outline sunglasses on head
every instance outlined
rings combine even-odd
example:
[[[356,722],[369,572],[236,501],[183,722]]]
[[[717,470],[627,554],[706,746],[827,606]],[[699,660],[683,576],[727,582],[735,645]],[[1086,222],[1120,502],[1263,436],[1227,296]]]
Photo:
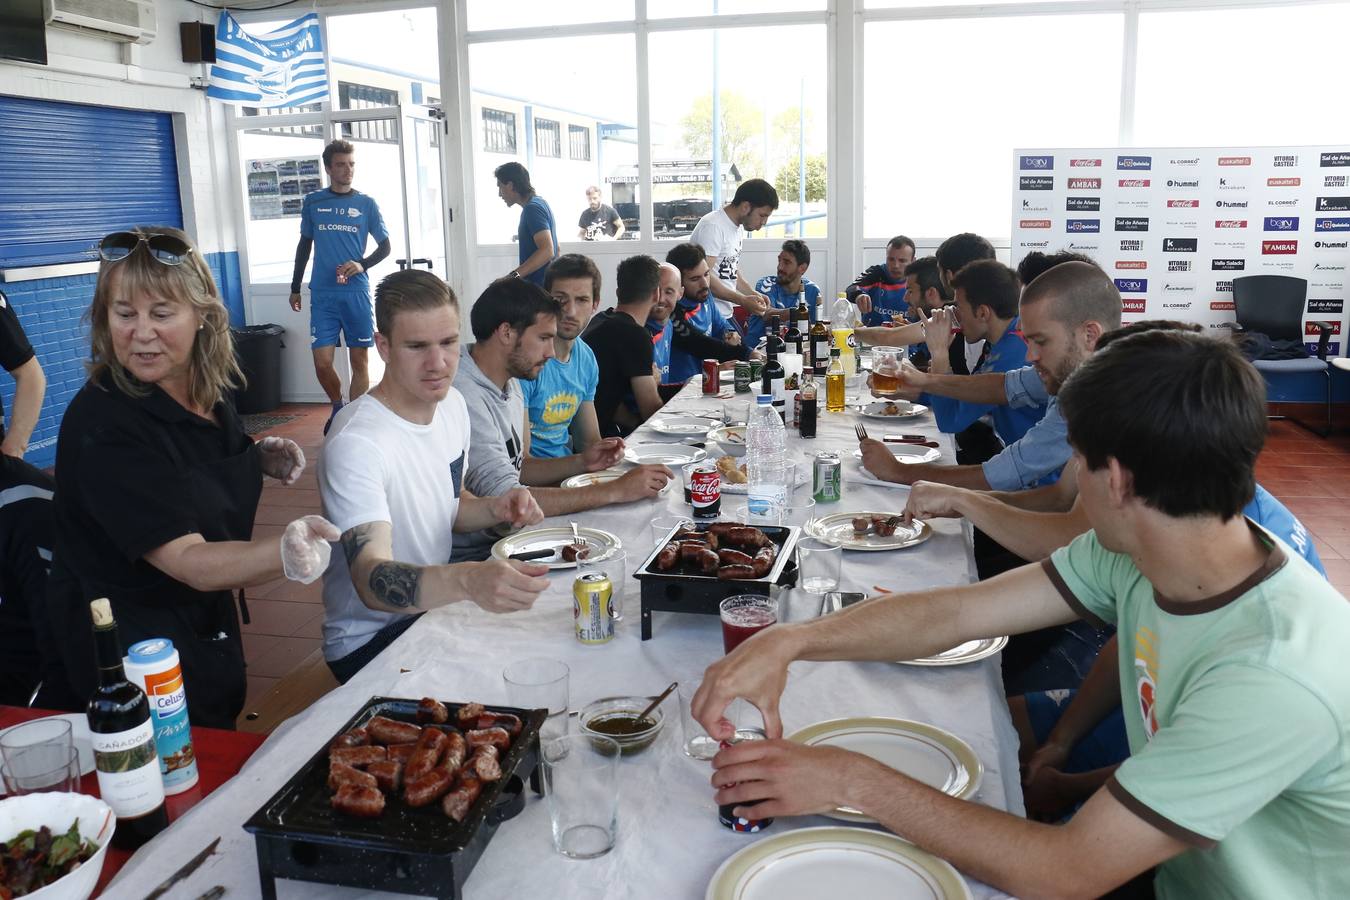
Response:
[[[185,259],[194,250],[187,243],[176,237],[166,234],[146,234],[135,232],[123,231],[112,233],[104,237],[99,245],[98,251],[101,259],[110,262],[117,262],[128,258],[142,244],[146,244],[150,257],[163,265],[176,266],[181,265]]]

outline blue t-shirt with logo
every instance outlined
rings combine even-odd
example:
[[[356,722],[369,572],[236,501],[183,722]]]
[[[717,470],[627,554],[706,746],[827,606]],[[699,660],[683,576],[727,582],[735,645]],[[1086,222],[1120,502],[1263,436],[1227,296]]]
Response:
[[[671,383],[669,379],[672,329],[669,320],[657,325],[649,320],[646,324],[647,329],[651,333],[653,342],[653,362],[659,374],[658,383],[663,384]]]
[[[329,187],[307,194],[303,201],[301,215],[301,235],[314,241],[313,265],[310,280],[310,291],[335,292],[369,292],[369,278],[365,272],[349,277],[345,284],[338,284],[336,276],[337,267],[350,260],[360,261],[364,256],[368,235],[378,243],[387,239],[389,235],[375,199],[354,190],[344,193],[335,193]]]
[[[697,330],[714,338],[722,339],[725,333],[733,328],[718,308],[711,294],[701,303],[684,300],[678,302],[672,315],[683,317]],[[689,352],[676,348],[671,348],[669,356],[669,362],[666,383],[683,383],[702,372],[702,360],[694,358]]]
[[[596,357],[590,347],[582,340],[573,341],[571,355],[565,364],[555,358],[548,359],[537,380],[519,380],[530,425],[531,440],[530,456],[554,458],[570,455],[570,425],[583,402],[594,402],[599,373]]]
[[[537,250],[533,236],[544,229],[550,232],[553,248],[553,260],[560,254],[555,222],[551,209],[543,199],[535,195],[523,206],[518,229],[518,245],[519,263],[522,264]],[[548,266],[546,265],[523,277],[543,288]]]
[[[784,310],[796,310],[799,293],[789,293],[779,284],[776,276],[764,276],[754,286],[755,291],[769,297],[773,308]],[[766,329],[765,318],[759,315],[753,315],[748,318],[743,339],[747,346],[754,348],[764,336]],[[815,324],[817,317],[817,309],[820,293],[819,287],[804,277],[801,283],[805,292],[810,324]],[[786,317],[781,321],[785,327],[789,324]]]

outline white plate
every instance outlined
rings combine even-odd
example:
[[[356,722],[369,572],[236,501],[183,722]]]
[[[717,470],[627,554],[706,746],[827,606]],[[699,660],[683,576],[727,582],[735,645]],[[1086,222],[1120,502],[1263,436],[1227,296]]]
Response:
[[[560,483],[560,487],[569,488],[584,487],[613,481],[623,476],[627,471],[604,470],[597,472],[580,474],[569,477]],[[659,491],[659,495],[665,495],[678,480],[678,478],[673,478]]]
[[[939,448],[924,447],[917,444],[893,443],[885,443],[886,447],[899,462],[906,464],[916,464],[932,462],[941,459],[941,453]],[[852,454],[855,459],[862,460],[862,454],[860,449],[855,449]]]
[[[560,555],[560,548],[574,541],[571,526],[548,526],[527,529],[503,538],[492,545],[491,554],[494,558],[506,560],[511,554],[555,548],[554,556],[530,561],[545,565],[552,569],[576,568],[577,562],[563,560]],[[578,533],[581,538],[598,551],[594,550],[587,560],[603,560],[623,546],[621,540],[614,534],[596,528],[578,527]]]
[[[928,657],[900,662],[905,665],[924,666],[945,666],[966,664],[984,659],[1002,650],[1008,642],[1008,637],[1004,637],[982,639],[965,642],[949,650]]]
[[[809,746],[833,746],[863,754],[957,799],[968,799],[976,793],[982,778],[983,766],[971,747],[955,735],[929,724],[893,718],[871,717],[853,717],[826,721],[809,726],[789,736],[789,740]],[[852,808],[841,807],[826,815],[848,821],[871,824],[875,821]]]
[[[823,897],[860,898],[887,898],[891,900],[967,900],[972,896],[964,880],[950,864],[891,834],[867,829],[828,826],[793,830],[757,841],[734,854],[717,869],[705,893],[705,900],[816,900]]]
[[[853,531],[852,519],[861,516],[890,516],[896,513],[881,511],[857,511],[837,513],[821,516],[810,522],[805,529],[807,535],[846,549],[874,551],[884,551],[902,549],[922,543],[932,536],[932,529],[925,521],[915,519],[909,526],[900,525],[892,536],[881,536],[872,532],[859,536]]]
[[[891,401],[878,400],[866,404],[859,409],[861,415],[866,418],[890,420],[916,417],[927,413],[929,408],[921,404],[901,400]],[[895,414],[886,414],[884,410],[887,402],[892,402],[899,408],[899,412]]]
[[[647,423],[653,430],[661,434],[681,436],[702,435],[706,434],[709,429],[717,425],[720,420],[688,415],[667,415],[654,415]]]
[[[724,454],[739,458],[745,456],[747,449],[745,441],[747,430],[747,425],[728,425],[715,428],[707,433],[707,439],[716,443]]]
[[[637,444],[626,447],[623,458],[634,464],[664,464],[669,466],[686,464],[703,460],[708,456],[703,449],[681,444]]]
[[[80,772],[81,776],[93,773],[95,766],[89,727],[86,715],[82,713],[68,713],[42,718],[68,720],[71,724],[73,743],[79,755],[80,765]],[[6,792],[3,783],[0,781],[0,796],[4,796]],[[0,736],[8,732],[10,727],[0,731]]]

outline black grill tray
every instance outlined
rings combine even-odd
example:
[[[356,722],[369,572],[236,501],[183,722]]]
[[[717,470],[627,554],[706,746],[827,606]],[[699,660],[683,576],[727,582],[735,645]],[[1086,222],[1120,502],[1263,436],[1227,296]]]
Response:
[[[406,806],[400,798],[388,795],[382,817],[364,820],[334,811],[329,804],[327,743],[242,826],[255,836],[262,895],[266,900],[276,898],[274,879],[284,878],[455,899],[498,825],[517,814],[524,806],[523,778],[528,778],[538,763],[538,733],[547,712],[493,705],[488,712],[508,712],[521,717],[523,728],[501,761],[502,779],[487,784],[462,824],[445,817],[439,802],[417,810]],[[418,700],[372,697],[333,737],[362,725],[377,715],[415,724]],[[445,702],[453,722],[460,703]]]

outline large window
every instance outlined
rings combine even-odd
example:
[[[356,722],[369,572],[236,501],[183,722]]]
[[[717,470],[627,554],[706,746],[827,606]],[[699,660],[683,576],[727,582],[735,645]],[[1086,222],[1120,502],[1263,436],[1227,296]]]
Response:
[[[516,118],[514,113],[487,107],[482,107],[482,117],[483,149],[489,152],[514,154],[516,150]]]
[[[576,160],[589,161],[591,158],[590,129],[584,126],[568,125],[569,137],[569,155],[571,159]]]
[[[543,157],[556,158],[561,158],[561,138],[559,122],[555,120],[540,118],[535,120],[535,128],[536,154]]]
[[[865,25],[865,111],[858,137],[863,147],[863,228],[867,238],[884,238],[897,233],[935,239],[968,230],[992,237],[1009,235],[1013,150],[1018,147],[1114,146],[1118,141],[1123,15],[1109,14],[872,22]],[[905,77],[896,78],[895,60],[902,59]],[[979,66],[961,62],[979,59]]]

